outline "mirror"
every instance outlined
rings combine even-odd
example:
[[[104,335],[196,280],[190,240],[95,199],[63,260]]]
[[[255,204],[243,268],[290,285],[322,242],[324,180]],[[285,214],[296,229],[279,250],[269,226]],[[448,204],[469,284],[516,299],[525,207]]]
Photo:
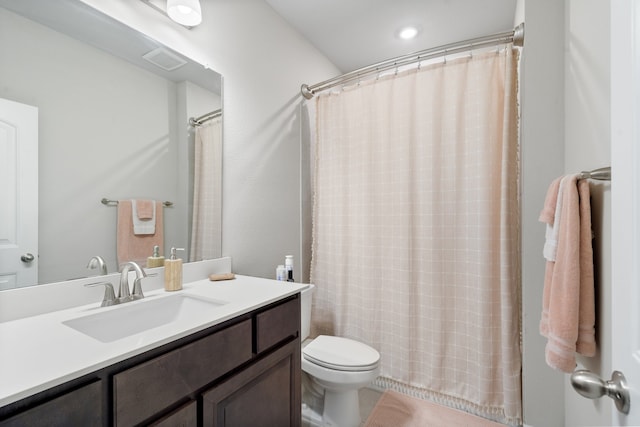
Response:
[[[189,126],[189,119],[221,109],[222,76],[200,65],[77,0],[42,1],[34,0],[0,0],[0,98],[38,107],[38,242],[35,250],[38,284],[96,275],[99,271],[87,269],[87,265],[92,256],[101,256],[106,261],[109,273],[117,271],[116,248],[117,203],[102,204],[101,200],[151,199],[172,202],[164,210],[164,246],[161,254],[168,257],[171,246],[187,249],[179,256],[188,261],[192,223],[195,126]],[[5,280],[0,289],[7,289],[36,283],[18,284]],[[146,61],[142,56],[149,53],[153,57]],[[221,252],[221,240],[214,244]],[[216,202],[220,210],[221,196]],[[221,165],[209,165],[219,170]]]

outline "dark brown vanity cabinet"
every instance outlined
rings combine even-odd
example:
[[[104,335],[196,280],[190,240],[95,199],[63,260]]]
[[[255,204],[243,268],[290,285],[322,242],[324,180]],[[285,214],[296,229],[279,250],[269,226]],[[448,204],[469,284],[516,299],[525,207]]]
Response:
[[[219,427],[238,427],[249,426],[254,427],[299,426],[301,422],[301,416],[300,411],[301,405],[299,389],[300,379],[300,358],[296,356],[297,343],[291,342],[244,370],[235,375],[228,380],[203,394],[203,425]]]
[[[234,426],[297,427],[301,425],[300,376],[300,302],[296,295],[135,357],[74,381],[73,391],[64,385],[0,409],[0,426],[81,426],[129,426],[142,425],[165,426]]]
[[[56,427],[79,426],[90,426],[101,425],[102,419],[102,385],[99,380],[45,401],[27,410],[22,411],[0,422],[0,426],[7,427],[47,426]]]

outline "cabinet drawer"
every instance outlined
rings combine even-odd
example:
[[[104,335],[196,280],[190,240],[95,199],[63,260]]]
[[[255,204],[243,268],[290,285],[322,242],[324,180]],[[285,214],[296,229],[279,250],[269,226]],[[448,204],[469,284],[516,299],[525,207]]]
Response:
[[[194,392],[252,358],[251,345],[252,327],[249,319],[187,345],[122,372],[113,377],[114,419],[116,425],[126,426],[133,425],[145,420]]]
[[[197,427],[197,401],[192,401],[175,411],[150,425],[150,427]]]
[[[4,427],[25,426],[98,426],[102,424],[102,402],[101,381],[97,381],[88,385],[62,395],[47,402],[27,410],[4,421],[0,421],[0,426]]]
[[[256,353],[260,353],[265,350],[289,338],[298,336],[298,332],[300,328],[300,298],[294,298],[284,303],[271,308],[256,315]]]

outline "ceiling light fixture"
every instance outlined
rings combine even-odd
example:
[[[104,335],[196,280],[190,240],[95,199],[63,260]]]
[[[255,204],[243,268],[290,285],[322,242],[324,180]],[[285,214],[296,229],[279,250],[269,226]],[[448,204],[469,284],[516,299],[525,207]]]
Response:
[[[167,13],[170,18],[179,24],[191,27],[199,25],[202,21],[202,14],[199,0],[167,0]]]
[[[404,40],[409,40],[414,38],[418,35],[419,31],[418,28],[411,26],[406,26],[408,27],[401,28],[398,32],[398,37],[399,37]]]

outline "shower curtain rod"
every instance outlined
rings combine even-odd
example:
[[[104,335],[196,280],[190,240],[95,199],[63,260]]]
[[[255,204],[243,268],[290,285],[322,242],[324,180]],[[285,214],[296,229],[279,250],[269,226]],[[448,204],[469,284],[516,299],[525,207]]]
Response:
[[[189,125],[194,126],[199,126],[203,124],[208,121],[221,116],[222,114],[222,109],[218,109],[213,111],[196,118],[191,117],[189,120]]]
[[[522,23],[513,30],[453,43],[428,49],[376,63],[327,80],[310,86],[306,84],[301,85],[301,93],[307,99],[311,99],[316,93],[359,78],[413,63],[436,58],[452,54],[456,54],[475,49],[483,48],[510,43],[520,47],[524,45],[524,23]]]

